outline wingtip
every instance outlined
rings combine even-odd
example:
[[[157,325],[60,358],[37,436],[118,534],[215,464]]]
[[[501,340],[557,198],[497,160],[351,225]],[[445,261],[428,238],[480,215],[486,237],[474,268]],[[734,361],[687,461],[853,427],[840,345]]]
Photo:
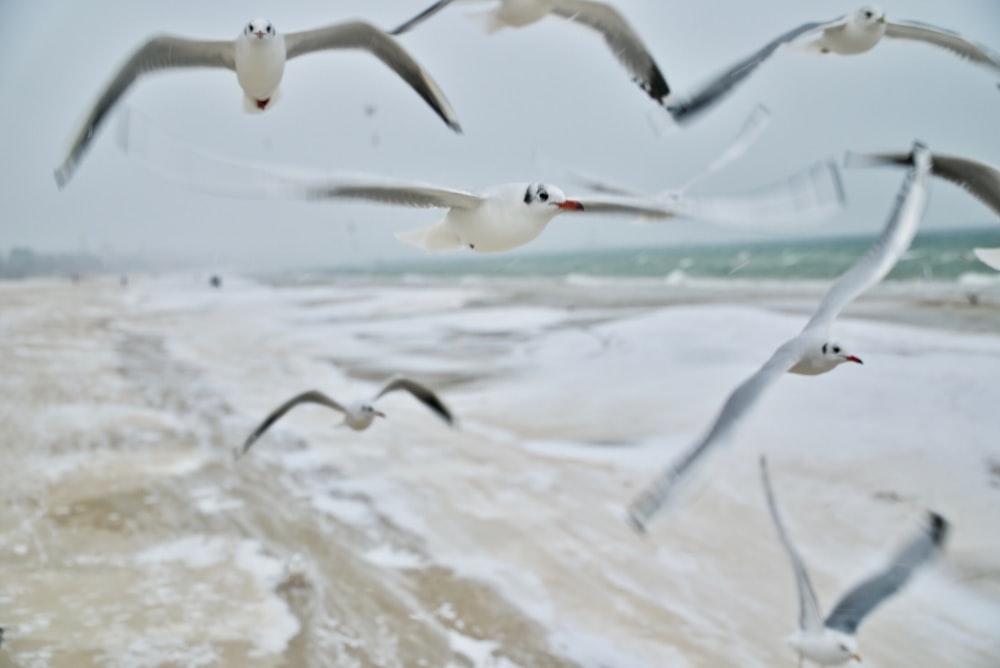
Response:
[[[950,523],[941,515],[933,511],[929,511],[928,515],[929,533],[934,544],[940,546],[945,540],[949,531]]]
[[[633,530],[636,533],[641,536],[646,536],[648,533],[646,525],[644,522],[632,508],[628,508],[626,515],[626,521]]]
[[[69,166],[64,164],[53,171],[54,178],[58,188],[61,190],[67,185],[72,175],[72,170]]]

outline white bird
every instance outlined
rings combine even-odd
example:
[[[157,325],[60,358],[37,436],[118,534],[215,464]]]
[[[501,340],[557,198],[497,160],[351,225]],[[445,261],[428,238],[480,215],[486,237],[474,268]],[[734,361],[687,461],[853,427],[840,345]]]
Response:
[[[962,188],[1000,216],[1000,169],[987,163],[967,158],[934,153],[932,173]],[[912,163],[913,158],[911,153],[864,153],[848,152],[844,159],[844,165],[849,168],[888,165],[906,166]],[[973,250],[978,259],[992,268],[1000,270],[1000,248],[977,248]]]
[[[318,176],[287,168],[267,167],[238,162],[193,147],[154,126],[146,117],[133,111],[121,117],[117,142],[123,151],[169,179],[187,187],[223,196],[303,199],[307,200],[358,199],[419,208],[443,208],[449,210],[442,221],[426,227],[398,234],[398,238],[433,253],[466,247],[478,252],[502,252],[528,243],[537,237],[554,217],[565,212],[624,214],[656,219],[681,217],[722,225],[747,225],[770,224],[780,220],[804,221],[827,216],[842,208],[844,197],[836,164],[830,161],[819,162],[785,179],[741,196],[705,198],[682,197],[671,191],[648,197],[613,196],[570,198],[559,188],[541,183],[504,184],[477,193],[417,183],[390,180],[371,176]]]
[[[670,88],[649,51],[633,28],[617,10],[606,3],[589,0],[497,0],[497,7],[483,14],[487,32],[491,34],[505,28],[519,28],[538,22],[548,15],[553,14],[588,27],[601,33],[611,51],[633,78],[652,99],[662,104],[670,93]],[[391,34],[398,35],[408,31],[449,5],[456,0],[439,0],[422,12],[393,30]]]
[[[290,399],[271,412],[247,438],[237,456],[245,454],[249,449],[270,427],[275,422],[293,408],[304,403],[310,403],[322,405],[342,413],[345,417],[341,424],[355,431],[362,431],[368,428],[377,417],[386,418],[385,413],[374,408],[374,403],[383,396],[394,391],[406,391],[428,407],[450,426],[454,426],[453,415],[443,402],[428,388],[412,380],[399,376],[391,378],[369,401],[357,401],[345,405],[338,402],[321,392],[314,390],[304,392]]]
[[[893,267],[910,245],[925,211],[928,197],[927,178],[932,162],[930,153],[921,143],[914,144],[914,165],[909,171],[897,196],[894,208],[882,233],[866,254],[841,276],[826,293],[817,310],[800,333],[780,346],[762,367],[741,384],[730,394],[712,425],[685,453],[642,490],[629,506],[628,519],[639,532],[677,494],[679,486],[690,478],[696,465],[703,461],[713,447],[722,442],[759,399],[763,392],[787,372],[812,376],[825,373],[846,362],[863,363],[860,359],[838,343],[829,338],[830,327],[841,310],[862,293],[880,281]]]
[[[736,63],[710,81],[694,94],[688,97],[674,96],[667,100],[666,106],[677,123],[689,122],[713,106],[730,93],[781,47],[787,45],[808,52],[826,54],[855,55],[870,51],[885,37],[924,42],[950,51],[965,59],[1000,72],[1000,55],[984,46],[946,29],[915,21],[887,22],[884,10],[874,6],[865,6],[850,14],[831,21],[806,23],[784,33],[757,51]]]
[[[783,524],[774,496],[769,477],[766,459],[762,456],[760,463],[762,482],[769,509],[776,531],[791,564],[795,578],[799,604],[799,631],[788,640],[799,655],[799,668],[806,659],[823,666],[840,665],[852,660],[861,662],[856,639],[857,630],[864,618],[884,601],[901,590],[916,570],[928,562],[940,552],[949,531],[949,523],[937,513],[928,513],[926,525],[896,553],[887,567],[855,586],[843,596],[824,621],[818,599],[801,556],[793,545]]]
[[[212,41],[192,40],[166,35],[153,37],[132,54],[103,91],[78,131],[62,163],[55,171],[56,182],[61,188],[69,181],[95,133],[106,116],[118,100],[139,77],[149,72],[173,68],[209,67],[233,70],[244,93],[244,108],[249,111],[264,111],[272,106],[276,98],[287,60],[312,52],[337,49],[362,49],[368,51],[392,69],[416,91],[455,132],[462,132],[458,120],[449,102],[433,79],[394,38],[369,24],[357,21],[331,25],[312,30],[281,35],[267,19],[258,18],[249,22],[235,40]]]

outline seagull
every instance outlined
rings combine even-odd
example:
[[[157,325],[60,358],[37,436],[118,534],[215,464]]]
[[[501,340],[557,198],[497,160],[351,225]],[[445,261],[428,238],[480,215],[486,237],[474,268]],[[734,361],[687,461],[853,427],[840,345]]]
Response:
[[[719,102],[783,46],[790,45],[799,50],[822,54],[857,55],[871,50],[885,37],[923,42],[948,50],[962,58],[1000,72],[1000,55],[984,46],[946,29],[915,21],[889,22],[882,8],[867,6],[832,21],[805,23],[777,37],[760,49],[731,66],[689,97],[671,96],[666,105],[676,123],[689,122]]]
[[[931,167],[931,154],[921,143],[914,143],[914,164],[907,174],[897,197],[894,208],[882,233],[865,255],[841,276],[826,293],[817,310],[799,334],[781,345],[763,365],[730,394],[711,427],[679,459],[669,466],[633,500],[628,509],[628,520],[641,533],[647,524],[676,494],[679,486],[690,478],[695,465],[701,463],[713,447],[722,441],[748,412],[766,389],[786,373],[817,375],[828,372],[844,363],[862,364],[862,360],[829,336],[829,330],[839,312],[858,296],[881,280],[893,267],[910,245],[925,211],[928,197],[927,176]]]
[[[316,51],[336,49],[365,49],[389,66],[427,102],[452,130],[461,133],[461,127],[450,104],[434,80],[395,39],[372,25],[358,21],[335,24],[311,30],[281,35],[267,19],[258,18],[248,22],[235,40],[211,41],[193,40],[166,35],[155,36],[139,47],[118,71],[97,100],[74,139],[62,163],[54,172],[59,188],[67,184],[101,123],[117,101],[140,76],[153,71],[174,68],[209,67],[233,70],[244,93],[244,108],[248,111],[265,111],[274,105],[287,60]]]
[[[487,32],[491,34],[505,28],[519,28],[538,22],[550,13],[586,26],[602,34],[609,48],[634,79],[652,99],[662,104],[670,93],[670,88],[649,51],[633,28],[617,10],[606,3],[589,0],[499,0],[497,7],[483,15]],[[391,31],[393,35],[403,34],[451,4],[455,0],[439,0],[418,15]]]
[[[536,182],[508,183],[473,192],[373,176],[318,176],[289,168],[267,167],[234,161],[193,147],[159,129],[143,115],[132,110],[119,119],[118,143],[123,151],[169,179],[188,187],[224,196],[310,200],[357,199],[409,207],[449,209],[443,220],[429,226],[397,234],[397,238],[432,253],[467,248],[480,253],[503,252],[527,244],[540,235],[551,220],[561,213],[589,213],[634,215],[656,220],[679,217],[721,225],[742,226],[773,223],[777,220],[803,221],[828,216],[843,207],[844,195],[836,164],[829,160],[818,162],[784,179],[742,196],[689,198],[670,191],[654,196],[602,196],[570,197],[557,186]]]
[[[339,403],[320,391],[314,390],[304,392],[290,399],[271,412],[246,440],[236,456],[242,456],[269,429],[272,424],[297,405],[305,403],[312,403],[322,405],[344,414],[344,420],[341,424],[355,431],[364,431],[372,424],[376,417],[386,418],[386,414],[373,407],[376,400],[389,393],[402,390],[408,392],[434,412],[450,426],[454,426],[453,415],[440,399],[428,388],[412,380],[399,376],[395,376],[385,383],[370,401],[360,401],[345,405]]]
[[[934,154],[932,173],[960,187],[1000,216],[1000,169],[987,163],[963,157]],[[912,154],[903,152],[865,153],[848,152],[844,159],[844,166],[849,168],[888,165],[897,165],[904,166],[912,164],[913,158]],[[977,248],[973,250],[978,259],[992,268],[1000,270],[1000,248]]]
[[[762,483],[775,529],[792,566],[795,577],[799,603],[799,632],[790,638],[790,643],[799,655],[799,668],[806,659],[823,666],[840,665],[852,660],[861,662],[855,635],[864,618],[884,601],[901,590],[915,571],[939,553],[947,537],[950,525],[942,516],[932,512],[928,513],[926,526],[896,553],[887,567],[858,584],[843,596],[826,618],[822,619],[819,602],[802,559],[792,543],[783,524],[771,487],[766,459],[761,456],[760,463]]]

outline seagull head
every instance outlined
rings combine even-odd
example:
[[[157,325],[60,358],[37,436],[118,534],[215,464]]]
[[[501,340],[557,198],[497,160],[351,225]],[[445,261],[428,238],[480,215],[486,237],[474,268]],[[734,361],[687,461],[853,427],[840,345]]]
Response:
[[[861,664],[862,660],[859,652],[856,640],[854,636],[837,632],[833,632],[833,638],[834,644],[833,651],[838,655],[840,662],[845,663],[852,660]]]
[[[841,345],[835,341],[827,341],[821,345],[821,353],[824,359],[828,360],[834,364],[839,364],[849,362],[863,364],[862,360],[856,356],[851,354]]]
[[[872,5],[867,5],[856,11],[853,17],[855,23],[865,26],[870,26],[884,24],[886,23],[885,11],[880,7]]]
[[[524,193],[523,201],[526,206],[537,211],[543,211],[549,214],[558,213],[564,211],[581,211],[585,208],[581,203],[575,200],[568,199],[563,191],[557,187],[540,183],[528,185]]]
[[[370,415],[372,418],[377,417],[385,418],[386,417],[385,413],[375,409],[373,405],[367,404],[363,404],[360,409],[362,413],[366,415]]]
[[[248,23],[245,27],[243,33],[245,37],[256,40],[268,40],[272,38],[276,35],[276,31],[271,22],[263,18],[255,18]]]

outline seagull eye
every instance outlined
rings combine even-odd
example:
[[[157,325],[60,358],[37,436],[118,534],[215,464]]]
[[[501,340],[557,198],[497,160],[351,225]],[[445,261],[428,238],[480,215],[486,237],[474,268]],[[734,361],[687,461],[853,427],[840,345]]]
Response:
[[[869,19],[872,18],[873,14],[871,11],[866,11],[865,13],[865,17]]]
[[[540,189],[538,194],[539,198],[543,201],[547,201],[549,197],[548,193],[544,190]]]
[[[266,29],[267,33],[269,33],[273,32],[273,29],[271,25],[268,25]]]
[[[836,353],[840,353],[841,350],[839,346],[834,346],[833,348],[833,352]]]

